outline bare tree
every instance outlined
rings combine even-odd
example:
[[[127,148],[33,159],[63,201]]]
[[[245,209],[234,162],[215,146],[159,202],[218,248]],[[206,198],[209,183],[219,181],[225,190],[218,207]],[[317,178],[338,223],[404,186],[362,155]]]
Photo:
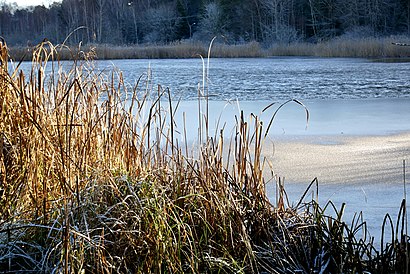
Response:
[[[199,25],[199,29],[197,34],[197,38],[208,41],[214,37],[220,35],[224,35],[223,15],[221,7],[215,2],[211,2],[205,5],[204,12],[200,20]]]
[[[163,4],[156,8],[151,8],[146,11],[145,18],[146,27],[145,32],[145,41],[150,43],[155,42],[169,42],[173,40],[175,36],[177,24],[179,23],[180,18],[177,17],[176,9],[173,5],[167,4]]]
[[[296,29],[290,25],[290,20],[292,12],[293,4],[293,0],[260,0],[262,8],[266,15],[266,20],[263,26],[264,35],[264,41],[268,43],[277,42],[283,43],[287,43],[295,41],[298,37]]]

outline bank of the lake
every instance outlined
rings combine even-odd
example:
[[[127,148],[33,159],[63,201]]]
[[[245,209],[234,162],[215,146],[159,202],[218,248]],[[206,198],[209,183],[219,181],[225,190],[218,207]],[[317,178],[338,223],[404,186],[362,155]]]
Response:
[[[278,56],[300,56],[333,57],[388,58],[401,58],[408,61],[410,54],[410,38],[405,36],[393,36],[376,38],[372,37],[348,38],[341,37],[331,40],[314,43],[302,42],[296,42],[288,44],[282,44],[262,45],[257,42],[253,42],[233,45],[221,43],[218,38],[212,46],[211,52],[211,56],[215,58],[248,58]],[[59,59],[64,60],[70,60],[80,58],[95,58],[100,60],[109,59],[161,59],[184,58],[197,58],[200,56],[207,57],[209,50],[209,44],[192,40],[186,40],[164,45],[155,45],[149,44],[117,46],[118,45],[95,44],[66,46],[59,48]],[[24,60],[32,60],[32,54],[36,47],[15,47],[10,50],[11,58],[17,61]]]

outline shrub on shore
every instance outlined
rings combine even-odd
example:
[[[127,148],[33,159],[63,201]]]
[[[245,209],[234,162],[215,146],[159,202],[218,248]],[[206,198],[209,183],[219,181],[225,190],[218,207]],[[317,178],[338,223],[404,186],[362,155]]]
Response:
[[[349,227],[342,219],[344,207],[337,209],[330,203],[322,208],[314,200],[305,202],[306,192],[296,206],[287,205],[281,181],[278,180],[279,191],[277,204],[273,206],[266,195],[265,186],[268,180],[263,171],[270,167],[261,154],[268,129],[264,129],[257,117],[237,116],[237,124],[231,139],[207,134],[208,123],[206,115],[199,117],[198,143],[191,151],[185,141],[176,139],[175,131],[186,132],[186,128],[174,124],[173,116],[178,110],[167,89],[150,90],[149,79],[141,77],[137,85],[129,89],[120,78],[111,78],[95,72],[87,62],[74,61],[68,70],[60,69],[57,55],[59,50],[46,41],[37,47],[32,60],[33,69],[29,75],[18,73],[10,74],[7,68],[8,48],[2,44],[0,48],[0,168],[0,269],[10,273],[22,271],[78,273],[259,273],[380,272],[402,272],[408,265],[408,239],[403,230],[403,213],[395,227],[388,215],[385,220],[385,227],[392,227],[393,238],[378,251],[367,238],[366,224],[358,216]],[[207,100],[199,98],[199,108],[207,107]],[[52,65],[51,75],[44,75],[45,67]]]

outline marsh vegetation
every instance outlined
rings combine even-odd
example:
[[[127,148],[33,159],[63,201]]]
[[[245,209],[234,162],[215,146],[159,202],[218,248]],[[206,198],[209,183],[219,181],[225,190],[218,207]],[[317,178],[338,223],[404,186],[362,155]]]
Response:
[[[410,38],[405,36],[395,36],[397,37],[379,38],[342,38],[316,43],[301,42],[287,43],[275,43],[268,47],[264,47],[261,43],[255,41],[247,43],[232,45],[221,42],[221,38],[217,38],[211,54],[215,58],[233,58],[248,57],[252,58],[278,56],[300,56],[323,57],[357,57],[373,59],[381,59],[397,61],[409,61],[410,55],[410,46],[401,46],[394,43],[401,42],[410,44]],[[175,42],[164,45],[151,45],[153,44],[120,46],[109,44],[90,44],[81,47],[73,46],[60,50],[60,60],[74,60],[80,56],[85,52],[91,52],[99,59],[156,59],[197,58],[200,56],[206,56],[208,48],[208,44],[200,41],[184,41],[180,42]],[[16,60],[32,60],[35,47],[19,46],[15,46],[10,49],[11,56]]]
[[[319,190],[317,180],[313,180],[298,202],[292,206],[288,204],[281,179],[269,174],[273,167],[262,154],[271,123],[263,125],[257,116],[238,114],[231,138],[225,138],[223,134],[209,135],[208,107],[205,69],[204,82],[198,89],[199,128],[195,129],[175,124],[173,118],[178,109],[178,102],[172,101],[169,90],[149,84],[149,79],[142,75],[135,86],[130,87],[123,82],[121,73],[107,75],[94,71],[88,60],[74,60],[70,70],[60,70],[59,55],[61,48],[44,41],[33,51],[32,70],[27,74],[8,70],[9,49],[2,43],[0,59],[0,168],[0,269],[10,273],[22,271],[77,273],[221,273],[313,273],[326,272],[339,273],[374,272],[405,273],[409,266],[406,208],[404,199],[397,221],[387,215],[383,222],[381,246],[377,248],[366,229],[366,223],[359,212],[352,220],[344,221],[343,214],[346,204],[337,209],[331,202],[320,206],[316,200]],[[188,130],[198,130],[197,141],[193,146],[176,137],[177,130],[185,135]],[[272,202],[266,195],[266,183],[272,180],[277,183],[277,200]],[[271,105],[264,110],[275,113],[282,105]],[[51,74],[45,75],[45,66],[52,66]],[[298,100],[288,102],[303,106]]]

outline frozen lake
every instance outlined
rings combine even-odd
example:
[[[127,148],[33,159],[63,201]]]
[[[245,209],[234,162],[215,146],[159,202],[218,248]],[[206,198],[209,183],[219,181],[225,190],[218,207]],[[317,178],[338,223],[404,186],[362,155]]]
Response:
[[[209,67],[208,84],[210,99],[215,100],[267,101],[286,100],[292,98],[303,100],[320,99],[355,99],[386,98],[410,98],[410,63],[400,63],[378,62],[370,60],[357,58],[307,58],[285,57],[274,57],[270,58],[239,58],[235,59],[215,58],[210,59]],[[199,57],[194,59],[157,59],[149,60],[145,59],[127,60],[98,60],[94,64],[98,70],[105,71],[109,76],[114,67],[123,72],[125,81],[131,85],[135,84],[141,76],[144,81],[148,73],[153,87],[159,84],[166,88],[170,88],[172,94],[175,99],[190,100],[196,99],[198,94],[198,85],[203,79],[203,63]],[[24,61],[21,67],[25,71],[29,70],[30,63]],[[62,63],[68,67],[73,63],[64,61]],[[208,61],[204,59],[206,67]]]
[[[209,93],[212,100],[226,100],[257,101],[286,100],[294,97],[301,100],[314,99],[403,98],[410,98],[410,63],[382,63],[364,59],[342,58],[276,58],[244,59],[211,59],[209,67]],[[202,60],[198,59],[150,60],[121,60],[99,61],[98,68],[109,70],[114,66],[124,72],[125,80],[131,84],[150,69],[153,83],[170,88],[174,97],[182,100],[193,99],[197,97],[197,85],[202,82]]]

